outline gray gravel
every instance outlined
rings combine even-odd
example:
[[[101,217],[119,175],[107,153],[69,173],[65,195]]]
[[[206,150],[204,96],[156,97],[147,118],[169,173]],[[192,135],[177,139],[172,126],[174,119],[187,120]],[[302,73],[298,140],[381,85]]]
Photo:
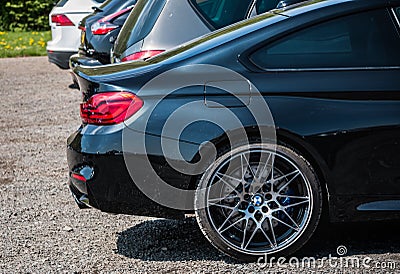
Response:
[[[400,272],[400,222],[331,225],[319,230],[310,243],[296,256],[300,260],[306,256],[313,256],[319,259],[326,259],[329,255],[336,256],[336,248],[340,245],[347,246],[347,252],[343,259],[354,258],[361,261],[370,258],[369,268],[363,266],[351,268],[325,263],[323,267],[305,268],[288,264],[267,266],[238,263],[218,253],[202,236],[192,216],[180,221],[130,216],[109,215],[95,210],[79,210],[67,190],[67,167],[65,151],[66,138],[80,123],[78,107],[80,96],[79,91],[68,88],[71,83],[69,74],[48,63],[46,57],[0,59],[0,128],[0,240],[0,273],[29,272],[40,273],[57,272],[76,273],[123,272],[230,272],[320,272],[353,273],[357,272],[386,273]],[[385,262],[386,268],[381,267]]]

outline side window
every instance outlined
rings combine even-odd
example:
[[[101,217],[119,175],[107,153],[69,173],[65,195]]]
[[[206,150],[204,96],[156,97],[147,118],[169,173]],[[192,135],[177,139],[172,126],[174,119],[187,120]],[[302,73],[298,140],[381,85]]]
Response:
[[[256,4],[256,8],[257,14],[265,13],[266,12],[276,8],[280,0],[258,0]]]
[[[304,2],[304,0],[257,0],[256,5],[256,10],[257,14],[261,14],[276,8],[281,8],[294,4],[302,2]]]
[[[61,0],[57,2],[56,6],[59,7],[63,7],[68,1],[69,0]]]
[[[397,31],[387,10],[375,10],[346,16],[310,27],[289,35],[284,38],[263,47],[255,52],[250,56],[250,60],[259,67],[265,69],[296,69],[319,68],[340,68],[365,67],[400,66],[400,38]]]
[[[237,22],[241,20],[245,19],[251,3],[252,3],[252,0],[190,0],[194,6],[196,10],[200,12],[205,19],[213,26],[217,29],[224,27]]]

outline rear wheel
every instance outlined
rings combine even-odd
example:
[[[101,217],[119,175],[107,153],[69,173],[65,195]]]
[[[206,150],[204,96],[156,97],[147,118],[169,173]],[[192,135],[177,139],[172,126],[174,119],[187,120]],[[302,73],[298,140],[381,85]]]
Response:
[[[200,180],[196,193],[196,215],[199,226],[206,237],[213,245],[225,253],[237,259],[247,261],[253,261],[265,255],[282,256],[288,256],[304,245],[312,235],[318,223],[322,207],[322,196],[320,184],[310,164],[302,157],[290,148],[284,146],[267,144],[253,144],[238,147],[223,153],[207,170]]]

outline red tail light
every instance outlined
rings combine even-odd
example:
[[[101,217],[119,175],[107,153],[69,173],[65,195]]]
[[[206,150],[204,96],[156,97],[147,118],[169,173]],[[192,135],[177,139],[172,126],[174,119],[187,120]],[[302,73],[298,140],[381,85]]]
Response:
[[[165,51],[163,50],[149,50],[147,51],[143,51],[137,52],[131,55],[125,56],[127,57],[122,58],[121,62],[136,60],[142,59],[146,59],[152,57],[161,53]]]
[[[81,104],[81,112],[80,112],[83,123],[89,124],[104,125],[108,125],[117,124],[122,122],[126,119],[130,117],[138,111],[143,105],[143,101],[137,96],[131,93],[127,92],[108,92],[94,95],[86,102]]]
[[[110,22],[112,21],[118,17],[132,10],[133,6],[127,8],[107,16],[99,20],[91,26],[91,30],[94,35],[102,35],[106,34],[119,27],[118,25],[115,25]]]
[[[53,24],[54,23],[58,26],[74,26],[74,24],[66,15],[62,14],[55,14],[51,16],[51,20]]]
[[[102,19],[99,20],[99,22],[104,22],[111,21],[124,14],[131,11],[132,10],[134,6],[130,6],[130,7],[123,9],[107,16]]]
[[[91,26],[91,30],[94,35],[104,35],[108,33],[117,28],[118,28],[118,26],[110,23],[109,22],[99,23],[101,22],[97,22]]]

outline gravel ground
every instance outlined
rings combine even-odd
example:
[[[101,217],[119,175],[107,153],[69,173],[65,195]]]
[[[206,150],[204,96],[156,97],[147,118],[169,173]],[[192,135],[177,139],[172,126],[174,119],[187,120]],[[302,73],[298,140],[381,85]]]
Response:
[[[0,240],[0,272],[5,273],[36,273],[63,272],[67,273],[132,272],[221,272],[232,273],[255,272],[312,272],[341,273],[376,272],[387,273],[400,272],[400,222],[331,225],[319,230],[308,245],[297,254],[297,261],[312,256],[325,261],[315,267],[295,266],[296,258],[292,258],[290,263],[266,265],[238,263],[218,253],[202,236],[193,217],[189,217],[184,220],[169,220],[130,216],[115,216],[92,210],[79,210],[67,190],[67,167],[65,151],[66,138],[80,123],[78,108],[80,97],[79,91],[68,88],[71,83],[69,74],[48,63],[46,57],[0,59],[0,128]],[[343,244],[348,252],[339,260],[326,261],[330,255],[337,256],[336,249]],[[350,262],[350,258],[360,262],[360,266]],[[346,258],[348,263],[352,268],[346,266]]]

